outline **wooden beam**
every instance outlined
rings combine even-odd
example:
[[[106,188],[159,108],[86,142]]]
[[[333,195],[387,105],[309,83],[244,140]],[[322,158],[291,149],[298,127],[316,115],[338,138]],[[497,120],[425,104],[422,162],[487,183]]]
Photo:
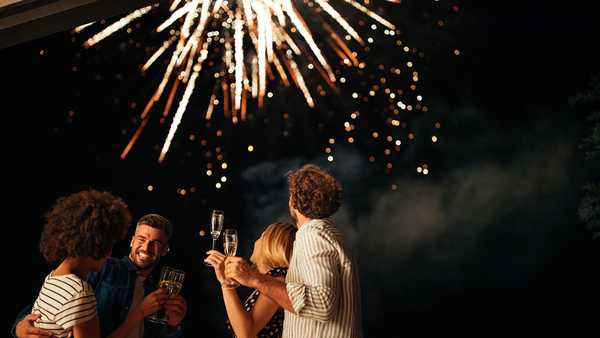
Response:
[[[70,29],[83,24],[126,14],[138,8],[161,2],[168,2],[164,0],[155,0],[151,1],[143,0],[0,0],[0,49],[6,48],[21,43],[39,38]]]

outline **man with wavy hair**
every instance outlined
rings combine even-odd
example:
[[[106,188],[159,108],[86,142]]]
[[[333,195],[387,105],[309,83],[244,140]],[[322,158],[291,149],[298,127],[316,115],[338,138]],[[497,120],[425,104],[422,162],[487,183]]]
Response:
[[[278,303],[285,309],[283,338],[309,337],[346,338],[362,338],[362,329],[360,303],[360,292],[357,268],[340,234],[329,217],[339,209],[341,202],[342,188],[339,182],[325,170],[315,165],[308,164],[288,175],[290,213],[298,228],[292,257],[285,282],[260,273],[240,257],[227,257],[225,272],[226,277],[235,279],[241,284],[258,290]]]

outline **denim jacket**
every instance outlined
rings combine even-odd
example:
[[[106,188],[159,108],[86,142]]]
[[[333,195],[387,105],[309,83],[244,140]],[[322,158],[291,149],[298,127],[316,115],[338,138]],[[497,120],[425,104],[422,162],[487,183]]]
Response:
[[[127,255],[121,259],[109,258],[100,272],[96,273],[92,273],[88,275],[88,282],[94,287],[96,296],[98,314],[102,338],[108,335],[112,332],[116,330],[121,323],[125,321],[129,312],[133,296],[137,274],[137,268]],[[183,333],[180,329],[153,323],[148,321],[144,321],[144,338],[179,338],[183,337]],[[146,295],[157,289],[157,285],[151,278],[147,278],[144,284],[144,294]]]
[[[120,324],[124,322],[127,317],[132,300],[137,274],[137,268],[127,256],[121,259],[109,258],[100,272],[88,274],[88,282],[94,287],[97,303],[97,309],[100,326],[101,337],[106,337],[117,329]],[[144,338],[184,338],[181,328],[175,328],[165,325],[156,324],[149,321],[144,321]],[[20,312],[12,328],[12,336],[16,337],[15,331],[16,325],[21,319],[31,312],[31,304]],[[144,284],[144,294],[146,295],[157,289],[156,283],[152,281],[152,278],[147,278]]]

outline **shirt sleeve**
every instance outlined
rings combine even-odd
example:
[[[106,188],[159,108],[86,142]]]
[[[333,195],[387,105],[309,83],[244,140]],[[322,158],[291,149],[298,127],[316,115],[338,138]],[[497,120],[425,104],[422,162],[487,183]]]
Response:
[[[66,329],[85,322],[97,316],[95,293],[91,287],[87,287],[81,292],[74,294],[72,298],[68,300],[56,314],[55,319],[56,324]]]
[[[311,228],[305,230],[302,236],[298,236],[296,245],[294,249],[294,255],[298,254],[298,272],[302,282],[287,282],[286,288],[295,312],[300,316],[324,322],[331,319],[339,296],[338,291],[339,272],[340,270],[338,254],[331,240],[322,232],[318,229]]]

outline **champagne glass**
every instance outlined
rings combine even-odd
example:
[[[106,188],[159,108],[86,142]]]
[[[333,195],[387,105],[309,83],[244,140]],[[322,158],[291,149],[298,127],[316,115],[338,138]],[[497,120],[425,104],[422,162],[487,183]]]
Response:
[[[165,266],[161,271],[159,283],[159,287],[165,289],[169,295],[177,295],[182,288],[185,277],[185,273],[184,271]],[[156,323],[165,324],[167,323],[166,312],[164,308],[158,311],[150,316],[148,320]]]
[[[212,250],[215,250],[216,242],[220,235],[223,227],[224,219],[224,212],[221,210],[213,210],[211,216],[211,228],[212,246]],[[204,264],[207,266],[212,266],[211,264],[205,261]]]
[[[237,250],[238,244],[238,235],[236,229],[225,229],[223,236],[224,244],[224,252],[226,256],[235,256]],[[239,287],[240,284],[234,280],[229,280],[227,283],[228,287],[234,288]]]

